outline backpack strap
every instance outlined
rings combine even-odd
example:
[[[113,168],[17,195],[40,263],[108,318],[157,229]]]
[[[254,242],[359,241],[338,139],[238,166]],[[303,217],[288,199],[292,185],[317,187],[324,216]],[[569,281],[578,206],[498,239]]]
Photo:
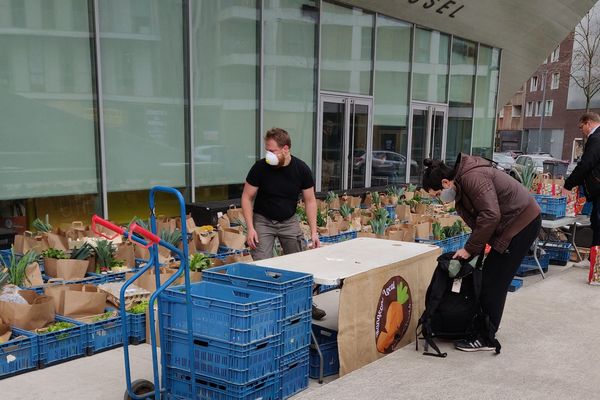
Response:
[[[482,268],[485,255],[485,246],[480,254],[476,263],[476,267],[473,272],[474,291],[476,300],[479,305],[479,312],[481,320],[481,332],[486,338],[495,348],[495,353],[499,354],[501,350],[501,345],[496,338],[494,333],[496,330],[489,318],[487,314],[483,313],[481,306],[480,298],[482,286]]]
[[[415,331],[415,339],[416,351],[419,351],[418,346],[419,336],[422,334],[424,341],[424,350],[423,355],[432,356],[442,358],[448,357],[446,352],[442,353],[437,345],[433,339],[431,332],[430,323],[428,319],[424,322],[420,321],[419,322]],[[429,346],[431,346],[436,353],[429,352]],[[419,327],[422,325],[421,331],[419,333]]]

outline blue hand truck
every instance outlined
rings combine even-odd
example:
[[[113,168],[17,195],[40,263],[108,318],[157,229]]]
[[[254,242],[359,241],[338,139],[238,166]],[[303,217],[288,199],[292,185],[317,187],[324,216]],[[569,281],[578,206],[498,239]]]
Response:
[[[149,197],[151,232],[134,223],[130,224],[129,229],[124,229],[96,215],[92,216],[92,230],[99,235],[110,240],[122,235],[127,239],[149,249],[150,257],[147,264],[138,271],[124,283],[120,291],[120,315],[126,318],[125,294],[128,287],[150,268],[155,268],[156,284],[156,291],[150,296],[148,309],[149,317],[153,370],[153,382],[143,379],[131,381],[131,372],[128,346],[129,342],[129,324],[124,321],[122,327],[126,383],[125,400],[139,400],[168,398],[169,388],[165,387],[166,379],[166,357],[161,351],[161,376],[159,381],[159,375],[156,332],[155,328],[154,305],[161,293],[183,274],[185,278],[185,285],[187,312],[187,326],[192,328],[192,303],[190,294],[191,286],[188,259],[188,247],[185,208],[185,203],[182,195],[177,189],[161,186],[155,186],[150,190]],[[163,192],[174,195],[179,201],[182,237],[182,250],[162,240],[156,233],[155,196],[157,192]],[[160,283],[160,267],[158,255],[158,246],[165,247],[178,256],[180,260],[180,266],[176,273],[163,284]],[[193,346],[193,334],[192,329],[188,329],[187,336],[189,361],[194,359]],[[160,305],[158,301],[158,320],[159,332],[162,332],[162,323]],[[97,229],[98,224],[115,234],[109,235]],[[195,363],[190,362],[191,376],[195,374]],[[196,382],[191,379],[193,393],[197,393]]]

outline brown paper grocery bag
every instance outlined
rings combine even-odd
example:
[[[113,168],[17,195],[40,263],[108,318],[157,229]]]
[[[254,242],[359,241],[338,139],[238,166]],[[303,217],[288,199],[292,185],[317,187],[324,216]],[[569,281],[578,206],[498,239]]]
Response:
[[[196,227],[196,226],[195,222],[189,213],[186,217],[186,227],[187,233],[189,233],[193,232]],[[180,230],[182,230],[181,218],[177,216],[176,221],[176,227]]]
[[[27,304],[19,304],[0,301],[0,318],[6,323],[12,326],[25,330],[35,330],[43,327],[55,320],[55,312],[53,299],[49,296],[37,294],[35,291],[27,290],[22,290],[18,292],[27,302]]]
[[[152,267],[139,277],[134,283],[136,285],[153,293],[156,289],[156,276],[155,269]],[[160,283],[163,284],[172,276],[177,273],[177,269],[175,269],[164,267],[160,267]],[[132,273],[126,273],[126,279],[130,279],[134,274]]]
[[[230,222],[236,224],[240,224],[245,223],[245,218],[244,218],[242,209],[237,207],[233,205],[231,205],[229,209],[227,211],[227,218],[228,216]]]
[[[219,245],[219,237],[216,231],[210,232],[201,232],[196,229],[193,233],[193,237],[195,248],[199,251],[217,254]]]
[[[429,239],[431,234],[431,231],[432,227],[431,222],[422,222],[414,225],[415,229],[415,237],[421,239]]]
[[[52,298],[55,306],[56,313],[60,315],[75,317],[81,317],[91,315],[95,315],[103,313],[106,304],[107,294],[98,290],[96,286],[92,285],[76,284],[67,284],[63,285],[57,285],[49,286],[44,289],[44,293]]]
[[[157,231],[159,234],[164,230],[168,232],[172,232],[176,230],[177,224],[176,220],[173,218],[167,217],[163,215],[161,215],[156,218],[156,223]]]
[[[404,232],[403,239],[401,240],[408,242],[414,242],[416,238],[416,230],[414,225],[412,224],[400,224],[400,229]]]
[[[115,260],[124,260],[124,266],[131,268],[135,267],[135,247],[131,242],[127,241],[116,245],[117,248],[115,254]]]
[[[44,284],[39,264],[37,262],[33,262],[26,267],[26,278],[24,284],[25,287],[31,287],[40,286]]]
[[[41,236],[35,236],[29,231],[25,231],[23,235],[15,235],[14,244],[13,246],[15,253],[21,254],[25,254],[30,250],[34,250],[39,254],[48,247],[47,242],[43,240]]]
[[[84,278],[89,266],[89,260],[61,259],[56,259],[44,257],[45,273],[48,276],[52,278],[60,278],[66,280],[75,280]]]
[[[422,203],[418,203],[415,207],[415,213],[418,214],[425,214],[427,211],[427,205]]]
[[[411,213],[410,206],[408,205],[397,205],[395,209],[396,213],[396,216],[399,221],[411,221]]]
[[[219,231],[219,240],[221,244],[227,247],[234,249],[244,249],[246,246],[246,236],[238,230],[233,228],[225,228],[220,230]]]
[[[11,330],[10,325],[3,323],[0,319],[0,345],[9,341],[12,334]]]
[[[69,249],[68,239],[64,236],[62,236],[56,233],[48,233],[43,234],[44,239],[48,242],[48,247],[60,250],[67,252]]]
[[[220,216],[217,221],[217,226],[223,229],[232,227],[231,226],[231,222],[229,218],[226,214],[224,214]]]

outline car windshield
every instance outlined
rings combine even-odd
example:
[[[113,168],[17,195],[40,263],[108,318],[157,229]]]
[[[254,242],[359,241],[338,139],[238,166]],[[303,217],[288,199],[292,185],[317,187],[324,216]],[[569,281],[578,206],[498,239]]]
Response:
[[[495,162],[512,163],[514,160],[511,156],[503,154],[494,154],[493,158]]]

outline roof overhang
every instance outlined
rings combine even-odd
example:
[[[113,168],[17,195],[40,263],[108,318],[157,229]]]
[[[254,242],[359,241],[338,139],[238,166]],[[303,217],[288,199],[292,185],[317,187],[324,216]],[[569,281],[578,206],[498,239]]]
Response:
[[[582,18],[595,4],[597,0],[546,0],[542,1],[520,0],[341,0],[346,4],[377,12],[406,21],[495,47],[500,48],[502,52],[498,104],[505,104],[563,39],[571,32]]]

